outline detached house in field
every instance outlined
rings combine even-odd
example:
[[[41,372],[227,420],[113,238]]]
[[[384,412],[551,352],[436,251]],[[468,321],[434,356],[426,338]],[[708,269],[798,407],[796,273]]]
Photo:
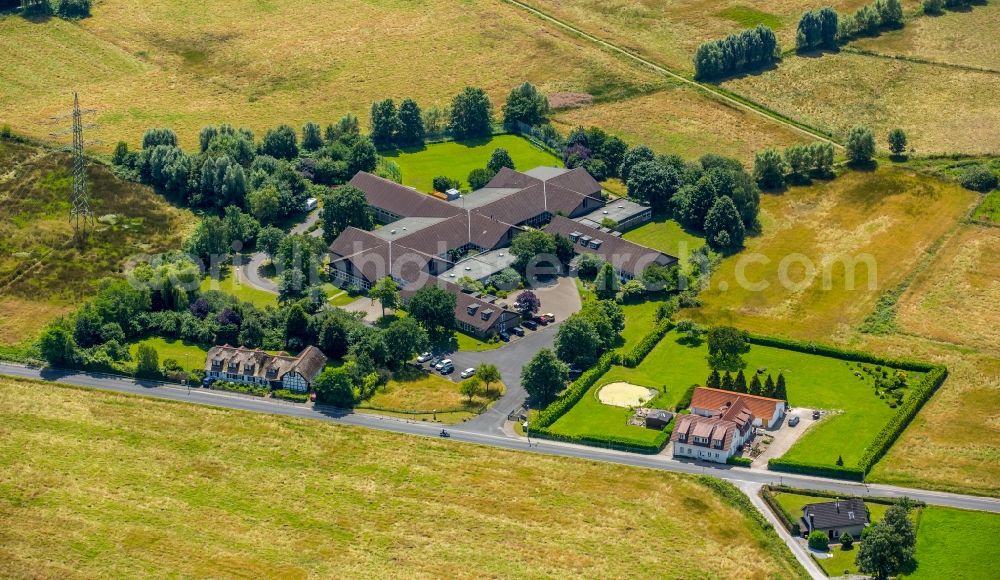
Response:
[[[746,442],[752,439],[755,427],[773,428],[781,423],[786,409],[785,401],[741,393],[703,387],[697,387],[693,393],[689,415],[679,415],[671,439],[674,457],[687,457],[701,460],[725,463],[729,457],[735,455]]]
[[[857,539],[869,522],[868,510],[861,499],[853,498],[851,499],[809,504],[802,507],[803,513],[799,523],[800,529],[805,536],[816,530],[826,533],[831,541],[839,539],[840,535],[845,532]]]
[[[328,359],[317,347],[308,346],[295,357],[283,355],[272,355],[262,350],[225,345],[212,347],[208,352],[205,367],[206,378],[301,392],[309,391],[312,383],[322,370]]]

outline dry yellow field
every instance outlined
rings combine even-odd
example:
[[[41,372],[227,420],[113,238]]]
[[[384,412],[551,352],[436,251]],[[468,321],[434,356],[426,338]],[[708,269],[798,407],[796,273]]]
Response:
[[[1000,356],[1000,228],[971,225],[964,225],[959,233],[947,242],[930,266],[918,275],[899,303],[898,320],[904,331],[940,341],[975,347]]]
[[[966,11],[959,12],[947,11],[940,16],[915,18],[907,22],[903,29],[883,34],[879,37],[855,41],[852,46],[888,54],[919,58],[944,63],[987,68],[1000,71],[1000,44],[995,37],[1000,31],[1000,3],[994,0],[991,4],[977,5]]]
[[[950,377],[925,406],[870,474],[871,481],[961,493],[1000,496],[996,482],[1000,479],[1000,360],[997,350],[977,352],[974,348],[941,343],[913,336],[896,335],[884,338],[872,337],[862,346],[867,350],[923,359],[948,365]]]
[[[724,37],[741,29],[763,24],[774,30],[783,48],[794,48],[797,24],[802,12],[829,4],[841,12],[849,12],[868,2],[864,0],[837,0],[821,3],[798,0],[777,0],[765,3],[728,0],[520,0],[525,3],[589,33],[671,68],[693,73],[692,58],[698,46],[705,41]],[[903,0],[904,7],[909,8],[919,3],[913,0]]]
[[[896,127],[904,129],[917,154],[948,153],[1000,153],[1000,74],[977,72],[841,52],[820,57],[788,57],[774,70],[725,82],[724,87],[757,101],[783,114],[843,137],[853,125],[871,126],[876,133],[878,146],[885,152],[888,131]]]
[[[690,577],[791,578],[805,575],[783,543],[689,476],[498,449],[269,415],[248,413],[0,378],[0,547],[0,575],[7,577],[147,576],[370,577]]]
[[[716,153],[734,157],[750,165],[756,152],[768,147],[781,147],[809,141],[807,137],[785,126],[770,121],[745,109],[735,107],[717,100],[704,98],[691,88],[674,85],[659,92],[630,99],[563,111],[554,116],[554,122],[564,132],[575,126],[592,124],[602,127],[631,143],[644,143],[661,153],[674,153],[690,159],[695,159],[706,153]]]
[[[194,146],[201,126],[226,122],[258,131],[284,122],[300,128],[305,121],[333,122],[349,111],[367,121],[369,104],[377,98],[416,98],[422,106],[445,105],[466,85],[484,86],[498,108],[510,88],[528,79],[547,92],[569,91],[590,93],[600,100],[631,96],[663,86],[663,78],[545,24],[532,15],[498,0],[468,0],[459,8],[445,0],[400,1],[324,0],[181,0],[161,3],[138,0],[105,0],[95,4],[92,17],[75,23],[55,19],[35,24],[14,16],[0,17],[0,62],[5,75],[0,87],[0,121],[19,131],[44,138],[53,130],[48,119],[71,105],[71,90],[78,90],[85,106],[97,108],[100,127],[91,133],[109,151],[121,138],[135,144],[149,126],[172,126],[186,147]]]
[[[710,287],[701,294],[705,305],[692,314],[702,322],[728,323],[759,332],[826,341],[846,339],[872,310],[880,294],[901,282],[917,264],[924,252],[968,211],[978,196],[953,184],[892,167],[883,167],[874,172],[849,171],[829,182],[818,182],[808,187],[794,187],[781,194],[764,194],[761,201],[762,235],[748,239],[746,251],[724,260],[711,279]],[[852,260],[856,266],[852,272],[844,266]],[[768,287],[757,291],[759,283]],[[782,283],[782,272],[788,283]]]

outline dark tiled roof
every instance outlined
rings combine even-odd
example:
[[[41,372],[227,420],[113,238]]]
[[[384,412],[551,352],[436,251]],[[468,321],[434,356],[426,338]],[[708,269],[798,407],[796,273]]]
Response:
[[[857,526],[869,523],[864,503],[861,499],[853,498],[851,499],[811,504],[803,506],[803,519],[808,521],[811,514],[813,529],[828,529]]]
[[[579,233],[602,242],[598,249],[593,249],[589,245],[585,247],[578,243],[574,245],[575,251],[597,254],[617,268],[638,276],[646,267],[652,263],[668,266],[677,262],[677,258],[609,234],[562,216],[554,216],[546,229],[547,232],[568,237],[573,233]]]
[[[585,196],[594,195],[599,195],[601,191],[601,186],[587,171],[582,168],[576,168],[547,180],[547,184],[558,186]]]
[[[459,214],[461,210],[445,201],[385,179],[365,172],[360,172],[348,183],[362,190],[365,194],[369,205],[383,209],[397,215],[405,217],[413,216],[424,217],[449,217]]]

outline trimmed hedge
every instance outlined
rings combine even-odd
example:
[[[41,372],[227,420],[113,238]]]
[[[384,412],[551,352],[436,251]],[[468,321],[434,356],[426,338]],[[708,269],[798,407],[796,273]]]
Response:
[[[772,489],[768,486],[764,486],[761,490],[760,495],[763,500],[791,534],[796,537],[801,535],[801,529],[797,521],[794,521],[790,514],[787,513],[774,496]]]
[[[644,336],[642,340],[628,353],[622,356],[621,364],[626,367],[633,368],[639,365],[652,350],[675,325],[669,320],[663,320],[658,323],[651,332]]]
[[[585,437],[555,433],[546,428],[533,428],[529,434],[537,437],[573,443],[607,448],[624,451],[647,454],[657,454],[663,449],[670,437],[670,433],[666,431],[661,432],[653,442],[649,443],[626,438],[612,436],[594,437]]]
[[[743,467],[750,467],[753,461],[751,458],[744,457],[740,456],[731,456],[727,458],[726,464]]]
[[[586,392],[596,383],[599,378],[609,371],[612,365],[619,361],[619,356],[617,352],[608,352],[601,356],[597,363],[574,381],[567,390],[540,412],[534,422],[536,429],[542,429],[551,425],[556,421],[581,399]]]
[[[762,487],[762,491],[766,491],[772,494],[776,492],[831,498],[832,499],[861,499],[867,503],[877,503],[887,505],[896,505],[900,500],[887,497],[871,496],[861,496],[830,491],[800,488],[792,486],[768,484]],[[910,499],[910,502],[917,507],[924,507],[928,504],[919,500]]]
[[[287,389],[280,389],[273,392],[271,396],[273,398],[285,400],[293,402],[303,403],[308,402],[310,397],[308,393],[302,393],[291,391]]]
[[[883,427],[876,436],[874,440],[866,449],[859,464],[862,470],[867,473],[888,451],[891,446],[902,433],[922,407],[943,383],[948,374],[947,368],[943,366],[937,366],[928,372],[917,385],[910,387],[911,391],[897,411]]]
[[[861,468],[819,464],[815,464],[793,461],[780,458],[776,458],[768,460],[768,469],[772,471],[784,472],[855,481],[863,481],[865,472]]]
[[[932,364],[906,359],[893,359],[859,351],[846,350],[823,344],[770,336],[749,334],[749,343],[764,346],[768,346],[810,354],[815,354],[852,362],[860,362],[893,367],[902,370],[918,372],[928,372],[936,367]]]

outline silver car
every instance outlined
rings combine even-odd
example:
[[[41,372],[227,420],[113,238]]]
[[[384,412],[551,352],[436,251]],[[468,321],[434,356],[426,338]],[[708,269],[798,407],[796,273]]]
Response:
[[[474,368],[466,368],[460,375],[460,377],[464,379],[467,378],[471,377],[476,373],[476,369]]]
[[[418,356],[416,360],[420,363],[424,363],[431,360],[433,357],[432,353],[428,352],[425,352]]]
[[[453,363],[452,363],[451,359],[444,359],[437,363],[434,367],[436,370],[441,371],[447,367],[453,367]]]

